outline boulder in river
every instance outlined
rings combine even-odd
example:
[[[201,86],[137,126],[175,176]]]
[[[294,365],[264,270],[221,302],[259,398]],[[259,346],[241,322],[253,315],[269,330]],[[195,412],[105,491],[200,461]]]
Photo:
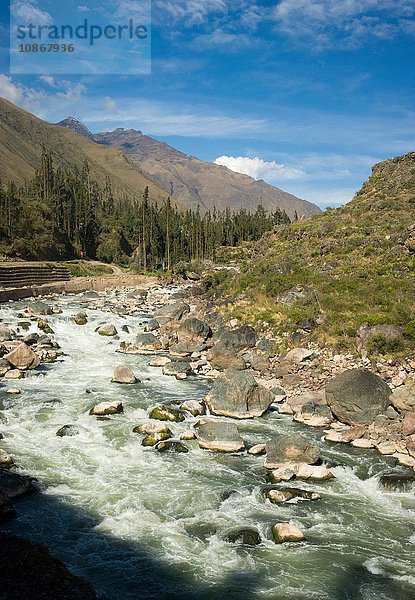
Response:
[[[390,403],[390,399],[391,391],[388,385],[378,376],[366,369],[359,368],[348,370],[338,375],[328,382],[326,389],[326,400],[331,410],[338,420],[349,425],[368,424],[374,421],[377,416],[385,410]]]
[[[274,539],[276,543],[293,542],[297,541],[301,541],[305,539],[303,532],[296,526],[292,524],[288,523],[278,523],[273,526],[272,530]]]
[[[133,429],[133,433],[137,433],[146,435],[142,441],[142,446],[155,446],[159,441],[163,441],[168,439],[172,437],[172,433],[170,429],[163,423],[157,420],[149,420]]]
[[[409,436],[415,433],[415,412],[407,412],[404,417],[401,424],[402,430],[403,435],[408,436]]]
[[[22,379],[25,377],[24,372],[19,369],[8,369],[4,375],[5,379],[15,380]]]
[[[150,415],[150,419],[154,419],[164,421],[177,422],[181,422],[185,420],[185,416],[183,412],[175,406],[167,404],[161,404],[156,406],[151,410]]]
[[[262,540],[259,533],[257,529],[252,527],[245,527],[231,530],[224,533],[223,536],[225,540],[231,543],[240,543],[249,546],[255,546],[260,544]]]
[[[12,467],[14,463],[13,459],[12,458],[5,450],[1,449],[0,450],[0,469],[8,469]]]
[[[186,379],[188,375],[192,374],[192,369],[188,361],[173,361],[163,366],[163,374],[169,376],[174,376],[178,379]]]
[[[172,352],[185,354],[202,351],[206,346],[205,342],[211,334],[211,330],[208,324],[195,317],[191,317],[183,320],[176,333],[178,342],[171,347]]]
[[[320,459],[320,451],[319,447],[300,434],[288,435],[281,434],[273,437],[266,445],[266,452],[267,454],[264,466],[269,469],[276,469],[286,464],[314,464]]]
[[[34,301],[26,308],[26,312],[30,315],[39,315],[44,316],[51,315],[54,313],[53,312],[49,305],[42,301]]]
[[[82,326],[87,324],[88,320],[87,315],[85,312],[81,311],[76,314],[74,318],[74,322],[78,325]]]
[[[0,358],[0,377],[4,377],[8,371],[10,371],[12,367],[11,367],[10,363],[2,358]]]
[[[79,429],[74,425],[64,425],[56,432],[56,436],[61,437],[70,437],[75,436],[80,434]]]
[[[189,453],[189,448],[179,440],[163,440],[165,441],[160,441],[155,445],[155,449],[159,452],[166,452],[185,453]]]
[[[130,385],[138,383],[138,380],[130,368],[123,365],[121,365],[116,367],[114,374],[111,381],[115,383],[124,384],[130,384]]]
[[[257,383],[254,377],[249,373],[241,371],[229,370],[216,379],[211,390],[204,400],[212,414],[240,419],[259,417],[267,410],[272,403],[274,399],[273,393]]]
[[[160,329],[160,325],[158,321],[155,319],[149,319],[144,328],[145,332],[151,332]]]
[[[24,343],[20,343],[14,350],[4,356],[4,359],[8,361],[11,365],[17,369],[34,369],[38,367],[40,363],[40,357],[28,346]]]
[[[136,336],[133,346],[128,348],[126,351],[139,354],[153,354],[159,351],[163,348],[163,344],[161,342],[154,334],[150,333],[141,333]]]
[[[204,421],[196,431],[196,437],[200,447],[201,448],[219,452],[238,452],[245,449],[245,445],[243,440],[240,435],[239,431],[235,424],[221,421]]]
[[[415,490],[415,473],[392,472],[381,475],[379,479],[379,483],[380,487],[389,492],[400,492],[407,493]]]
[[[202,416],[206,414],[206,408],[203,402],[196,400],[190,400],[183,402],[180,406],[181,410],[183,410],[189,412],[194,416]]]
[[[0,324],[0,342],[5,342],[9,341],[13,339],[13,334],[12,330],[8,327],[4,325]]]
[[[313,501],[321,499],[321,495],[317,492],[307,490],[303,490],[298,488],[280,488],[276,489],[270,489],[266,490],[266,497],[274,504],[284,503],[294,499],[298,499],[311,500]]]
[[[99,335],[103,336],[112,337],[118,334],[116,327],[112,324],[108,323],[100,326],[96,329],[96,331]]]
[[[121,401],[113,401],[111,402],[103,402],[93,407],[90,411],[90,415],[102,416],[109,415],[118,414],[123,412],[123,405]]]

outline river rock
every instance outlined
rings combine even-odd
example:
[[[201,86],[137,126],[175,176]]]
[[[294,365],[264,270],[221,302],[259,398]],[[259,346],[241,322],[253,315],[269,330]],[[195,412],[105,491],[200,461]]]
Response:
[[[116,327],[112,324],[108,323],[100,326],[96,329],[96,331],[99,335],[103,336],[112,337],[118,334]]]
[[[152,332],[157,330],[160,329],[160,325],[158,321],[155,319],[149,319],[144,328],[144,331],[147,332]]]
[[[20,343],[19,346],[3,357],[11,364],[11,365],[17,369],[25,370],[28,369],[34,369],[38,367],[40,363],[40,357],[28,346],[24,343]]]
[[[13,466],[14,462],[11,456],[4,450],[0,449],[0,469],[7,469]]]
[[[402,492],[407,493],[415,490],[415,474],[398,472],[400,473],[390,473],[384,474],[380,476],[379,481],[380,487],[389,492]]]
[[[212,414],[240,419],[259,417],[267,410],[272,403],[274,399],[273,393],[264,387],[259,385],[251,374],[246,372],[233,370],[228,370],[214,382],[211,390],[204,400]]]
[[[375,447],[375,445],[373,441],[369,439],[365,438],[359,438],[361,439],[356,439],[351,441],[351,446],[358,448],[365,449],[371,449]]]
[[[223,342],[219,341],[216,345],[207,352],[207,360],[209,361],[212,368],[222,371],[229,369],[240,370],[246,369],[246,363],[244,359],[238,356],[235,350],[226,346]]]
[[[295,348],[291,350],[283,357],[281,362],[289,363],[294,364],[298,364],[306,360],[310,360],[314,355],[314,351],[304,348]]]
[[[267,455],[264,466],[269,469],[275,469],[286,464],[302,464],[300,463],[312,464],[316,463],[320,457],[320,450],[318,446],[299,434],[289,435],[280,434],[273,437],[266,445],[266,451]]]
[[[282,481],[289,481],[295,477],[298,470],[294,464],[293,466],[283,466],[276,469],[272,471],[269,475],[269,480],[275,483],[279,483]]]
[[[180,440],[187,441],[191,441],[196,439],[196,435],[194,431],[189,431],[191,430],[183,432],[180,436]]]
[[[326,481],[334,478],[334,474],[328,469],[324,466],[320,466],[304,464],[299,465],[295,476],[299,479],[321,481]]]
[[[52,309],[47,304],[42,301],[34,301],[26,308],[26,312],[30,315],[41,315],[43,316],[52,315],[53,313]]]
[[[333,415],[330,409],[327,405],[317,403],[313,401],[309,401],[302,405],[296,413],[295,411],[294,420],[303,423],[309,426],[320,427],[324,427],[330,425],[334,419]]]
[[[410,411],[415,410],[415,383],[401,386],[394,390],[390,398],[391,403],[397,408],[402,411]]]
[[[363,425],[359,425],[361,426],[349,427],[346,429],[339,430],[335,430],[328,432],[325,436],[325,440],[328,441],[338,443],[349,443],[360,438],[364,435],[366,431],[366,427]]]
[[[272,530],[274,539],[276,543],[293,542],[297,541],[301,541],[305,539],[303,532],[296,526],[292,524],[286,523],[278,523],[273,526]]]
[[[11,395],[19,395],[21,394],[21,390],[17,388],[9,388],[6,390],[6,394]]]
[[[378,376],[365,369],[360,368],[346,371],[338,375],[328,382],[326,389],[326,400],[331,410],[338,420],[349,425],[368,424],[374,421],[377,415],[383,412],[390,403],[390,399],[391,391],[388,385]]]
[[[202,416],[206,414],[206,408],[202,401],[195,400],[190,400],[183,402],[180,406],[181,410],[183,410],[189,412],[194,416]]]
[[[4,375],[4,379],[16,380],[24,378],[24,374],[21,370],[17,369],[9,369]]]
[[[123,405],[121,401],[114,401],[112,402],[103,402],[93,407],[90,411],[90,415],[102,416],[109,415],[118,414],[123,412]]]
[[[87,315],[85,312],[81,311],[76,314],[74,318],[74,322],[78,325],[82,326],[87,324],[88,320]]]
[[[266,452],[266,445],[264,444],[258,444],[253,446],[248,450],[248,454],[252,455],[253,456],[261,456],[265,454]]]
[[[5,342],[9,341],[13,339],[13,334],[12,330],[8,327],[0,324],[0,342]]]
[[[155,449],[159,452],[165,452],[167,451],[179,453],[189,453],[189,448],[179,440],[167,440],[165,441],[160,441],[155,445]]]
[[[197,428],[196,433],[196,437],[200,448],[206,449],[219,452],[237,452],[244,450],[245,446],[244,442],[240,435],[239,431],[235,424],[221,421],[206,421]]]
[[[315,501],[321,499],[321,495],[319,493],[311,491],[299,489],[300,488],[281,488],[277,489],[271,489],[266,491],[266,497],[274,504],[284,503],[296,498]]]
[[[154,353],[159,351],[163,348],[163,344],[161,342],[154,334],[150,333],[141,333],[136,336],[133,347],[134,351],[140,354],[149,354]]]
[[[246,527],[247,528],[242,528],[225,532],[223,536],[225,540],[231,543],[241,543],[245,545],[251,546],[255,546],[261,544],[261,538],[258,530],[254,528]]]
[[[79,429],[74,425],[72,425],[68,424],[70,425],[65,425],[58,429],[56,433],[56,436],[61,437],[72,437],[80,434]]]
[[[0,493],[9,499],[17,498],[36,491],[36,489],[33,483],[34,479],[28,476],[21,475],[15,472],[4,470],[0,470]]]
[[[0,358],[0,377],[4,377],[7,372],[11,370],[11,366],[10,363],[2,358]]]
[[[186,353],[199,352],[205,348],[205,342],[211,334],[211,330],[208,324],[194,317],[190,317],[183,321],[177,330],[177,336],[178,342],[170,348],[172,352],[181,353]]]
[[[38,333],[37,332],[33,332],[24,337],[24,339],[23,340],[26,345],[31,346],[36,345],[39,341],[40,337]]]
[[[175,320],[181,320],[184,316],[190,312],[190,308],[188,304],[184,302],[173,302],[175,303],[168,304],[162,307],[155,312],[155,317],[159,324],[164,324],[170,321]]]
[[[172,433],[170,429],[164,424],[159,421],[155,420],[149,420],[133,429],[133,433],[137,433],[146,435],[142,441],[142,446],[155,446],[158,442],[166,440],[172,437]]]
[[[172,362],[171,359],[165,356],[156,356],[151,359],[149,363],[148,363],[150,367],[163,367],[171,362]]]
[[[357,332],[356,337],[357,350],[360,352],[368,347],[372,338],[375,336],[380,336],[389,341],[403,341],[403,332],[401,327],[388,324],[381,324],[373,326],[369,326],[366,324],[361,326]]]
[[[115,383],[124,384],[134,384],[138,383],[138,380],[130,368],[123,365],[121,365],[116,367],[114,374],[111,381]]]
[[[185,420],[185,416],[183,412],[176,407],[172,405],[166,404],[161,404],[154,407],[150,412],[150,419],[154,419],[164,421],[177,422],[181,422]]]
[[[404,417],[401,424],[402,430],[403,435],[407,436],[411,435],[415,433],[415,412],[407,412]]]
[[[169,376],[174,376],[178,379],[186,379],[188,375],[192,374],[192,369],[189,362],[185,361],[174,361],[165,365],[162,370],[163,374]]]
[[[226,327],[220,329],[215,337],[223,346],[233,350],[235,352],[237,352],[255,347],[258,338],[254,329],[249,326],[243,326],[237,329],[233,330]]]

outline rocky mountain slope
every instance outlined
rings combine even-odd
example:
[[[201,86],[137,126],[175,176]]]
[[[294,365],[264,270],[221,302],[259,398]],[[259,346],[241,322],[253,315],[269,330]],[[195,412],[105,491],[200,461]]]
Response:
[[[368,343],[367,327],[376,327],[370,349],[373,353],[394,353],[415,348],[415,152],[374,165],[371,176],[351,202],[342,208],[329,210],[311,219],[280,228],[277,233],[266,236],[262,241],[240,253],[241,273],[228,277],[220,284],[237,300],[228,311],[234,316],[252,323],[261,323],[286,339],[300,341],[305,338],[343,348],[355,348]]]
[[[94,135],[84,124],[73,117],[69,116],[55,125],[61,126],[74,131],[93,141],[97,141]]]
[[[43,146],[53,154],[55,165],[70,168],[76,167],[81,168],[87,158],[92,176],[104,189],[107,176],[111,180],[114,191],[120,195],[125,194],[129,197],[141,197],[144,189],[148,185],[151,199],[162,202],[167,196],[166,191],[144,175],[137,168],[119,149],[105,147],[95,143],[85,135],[85,130],[81,136],[71,130],[75,124],[71,123],[71,129],[49,124],[0,97],[0,179],[4,182],[13,181],[20,183],[31,181],[39,165]]]
[[[95,138],[101,144],[122,149],[144,173],[170,192],[173,198],[177,197],[188,207],[195,209],[199,206],[202,212],[216,208],[221,210],[227,207],[236,210],[243,208],[254,211],[259,204],[272,213],[277,208],[284,210],[292,218],[296,211],[299,216],[315,214],[321,211],[316,205],[298,198],[261,180],[257,181],[246,175],[236,173],[225,167],[203,161],[193,156],[188,156],[165,143],[156,140],[134,129],[117,129],[112,132],[96,134]]]

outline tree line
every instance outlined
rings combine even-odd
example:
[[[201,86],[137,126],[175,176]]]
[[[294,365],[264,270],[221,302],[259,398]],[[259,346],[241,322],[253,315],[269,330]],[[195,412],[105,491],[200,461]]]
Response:
[[[178,262],[215,259],[216,250],[222,246],[236,246],[245,241],[256,241],[275,226],[291,222],[286,213],[278,209],[273,213],[267,213],[260,205],[253,213],[242,209],[233,212],[229,209],[209,211],[202,215],[199,209],[180,211],[167,196],[163,203],[158,204],[150,200],[148,187],[136,199],[114,194],[109,177],[104,187],[92,178],[87,160],[81,168],[65,169],[59,166],[55,168],[52,155],[44,149],[38,169],[31,183],[21,186],[11,182],[4,186],[0,181],[0,254],[34,260],[63,260],[86,257],[108,262],[128,263],[132,261],[140,270],[173,269]]]

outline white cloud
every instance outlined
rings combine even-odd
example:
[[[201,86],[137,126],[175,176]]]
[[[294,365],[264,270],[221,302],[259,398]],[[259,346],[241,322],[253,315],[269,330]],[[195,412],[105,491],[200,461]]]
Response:
[[[372,37],[382,39],[390,39],[396,37],[402,33],[411,33],[410,19],[415,15],[415,5],[413,0],[343,0],[281,0],[275,7],[273,14],[278,30],[298,41],[308,43],[312,40],[315,48],[320,49],[328,48],[334,45],[350,48],[357,47]]]
[[[41,75],[39,78],[41,81],[45,83],[51,87],[56,87],[57,85],[55,80],[53,76],[49,75]]]
[[[226,14],[227,10],[227,3],[223,0],[154,0],[154,15],[162,13],[168,13],[169,17],[189,25],[195,25],[203,23],[209,17],[211,13],[219,13]],[[162,21],[166,23],[164,15]]]
[[[11,77],[2,74],[0,77],[0,96],[5,98],[17,105],[35,114],[41,118],[50,119],[59,110],[67,112],[74,112],[87,88],[82,83],[73,83],[67,80],[57,81],[53,78],[49,76],[41,76],[38,78],[48,85],[57,88],[52,94],[42,90],[31,88],[19,83],[15,83]]]
[[[20,19],[21,24],[31,23],[37,26],[42,25],[51,25],[53,21],[52,17],[49,13],[38,6],[38,0],[11,0],[11,12],[15,19]]]
[[[87,6],[81,5],[77,7],[77,10],[80,12],[89,12],[90,10]]]
[[[118,111],[116,103],[111,97],[106,97],[105,100],[104,104],[107,111],[111,113],[117,113]]]
[[[196,50],[203,51],[207,49],[211,49],[213,46],[226,48],[229,50],[238,52],[242,48],[251,47],[258,44],[259,40],[256,40],[249,35],[241,33],[235,33],[227,32],[221,29],[217,29],[209,34],[201,34],[194,37],[191,43],[191,47]]]
[[[214,162],[215,164],[225,166],[233,171],[251,176],[255,179],[263,179],[269,182],[275,182],[285,180],[289,180],[301,178],[305,176],[305,172],[301,169],[285,166],[274,161],[268,162],[263,160],[258,157],[252,158],[246,157],[220,156]]]

